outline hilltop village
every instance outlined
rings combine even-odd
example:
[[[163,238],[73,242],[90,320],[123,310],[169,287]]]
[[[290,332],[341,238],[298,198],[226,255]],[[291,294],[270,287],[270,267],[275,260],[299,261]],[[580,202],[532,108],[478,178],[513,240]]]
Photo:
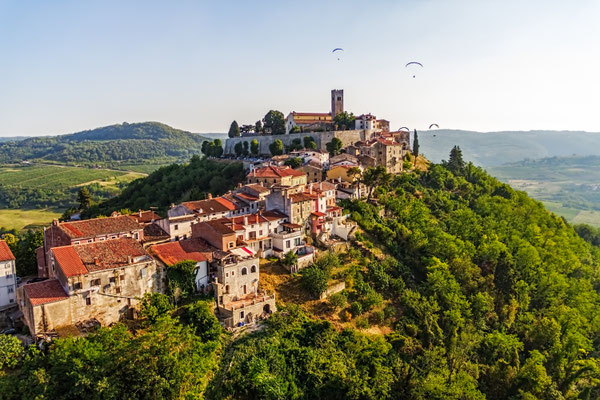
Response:
[[[10,319],[23,321],[34,339],[44,339],[86,331],[94,326],[111,324],[121,320],[135,318],[144,294],[167,292],[169,269],[185,261],[193,261],[194,289],[197,293],[214,296],[216,314],[224,327],[233,330],[269,317],[277,310],[275,294],[261,288],[261,261],[277,259],[293,274],[312,264],[320,252],[345,249],[358,228],[338,203],[346,199],[369,198],[380,174],[398,174],[411,165],[409,131],[390,131],[388,121],[367,113],[356,117],[344,111],[342,90],[332,90],[331,95],[331,111],[327,113],[291,112],[284,121],[272,122],[258,132],[257,127],[235,128],[221,151],[207,156],[242,160],[247,171],[246,183],[223,195],[172,204],[165,218],[150,210],[123,215],[116,212],[109,217],[83,220],[55,221],[43,231],[43,246],[37,249],[38,277],[18,285],[15,273],[15,258],[6,244],[0,240],[0,272],[4,272],[7,285],[3,289],[0,304]]]

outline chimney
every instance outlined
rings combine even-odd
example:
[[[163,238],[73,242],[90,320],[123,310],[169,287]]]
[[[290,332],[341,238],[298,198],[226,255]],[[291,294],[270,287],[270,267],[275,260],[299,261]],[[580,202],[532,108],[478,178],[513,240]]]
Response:
[[[209,200],[213,198],[212,193],[208,193],[207,197]]]
[[[119,213],[117,211],[114,211],[111,213],[111,217],[115,217],[119,216]]]
[[[54,226],[58,226],[59,222],[59,220],[57,219],[53,219],[52,224]]]
[[[139,209],[139,215],[140,219],[142,216],[142,211],[143,210]]]
[[[175,206],[175,204],[173,203],[171,203],[171,207],[169,208],[174,208]]]
[[[244,225],[248,225],[248,216],[246,215],[244,215]]]
[[[95,266],[99,266],[99,259],[98,257],[94,257],[93,262]]]
[[[128,264],[132,264],[132,258],[129,254],[127,257],[127,260]]]

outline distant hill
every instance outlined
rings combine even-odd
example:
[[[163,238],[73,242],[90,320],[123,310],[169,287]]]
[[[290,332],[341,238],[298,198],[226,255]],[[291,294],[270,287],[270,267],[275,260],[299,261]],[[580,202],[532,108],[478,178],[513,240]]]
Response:
[[[574,154],[585,156],[590,155],[600,155],[600,133],[576,131],[518,131],[492,132],[486,133],[471,131],[440,129],[442,130],[419,131],[420,150],[429,159],[435,163],[448,158],[450,149],[455,145],[459,145],[465,159],[485,167],[517,162],[526,159],[535,159],[558,156],[570,156]]]
[[[0,137],[0,143],[4,142],[17,141],[23,140],[29,138],[29,136],[12,136],[8,137]]]
[[[27,161],[116,167],[125,167],[129,164],[152,164],[161,165],[189,160],[194,154],[200,154],[202,141],[209,139],[207,137],[174,128],[158,122],[144,122],[142,123],[123,123],[66,135],[42,137],[31,137],[23,140],[0,143],[0,163],[15,163]]]

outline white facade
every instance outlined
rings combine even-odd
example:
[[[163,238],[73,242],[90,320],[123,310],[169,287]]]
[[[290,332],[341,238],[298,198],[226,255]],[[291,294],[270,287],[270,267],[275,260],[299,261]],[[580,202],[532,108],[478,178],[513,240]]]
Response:
[[[8,260],[0,262],[0,308],[16,304],[16,277],[15,260]]]
[[[210,284],[209,270],[207,261],[201,261],[197,262],[195,272],[195,282],[197,291],[204,291],[208,289]]]
[[[372,130],[377,128],[377,123],[376,117],[370,114],[367,114],[356,117],[355,122],[355,129],[360,130]]]

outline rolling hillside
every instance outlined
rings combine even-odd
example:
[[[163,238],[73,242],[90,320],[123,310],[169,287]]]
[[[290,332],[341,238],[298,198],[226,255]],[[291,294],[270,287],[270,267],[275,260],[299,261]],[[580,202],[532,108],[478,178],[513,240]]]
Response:
[[[28,161],[74,165],[100,166],[124,169],[136,169],[135,166],[141,166],[147,172],[147,165],[164,165],[174,162],[184,162],[188,160],[195,154],[200,154],[201,144],[206,138],[200,135],[173,128],[157,122],[143,122],[145,123],[118,124],[66,135],[42,137],[33,137],[22,140],[0,143],[0,164],[13,163]]]
[[[537,159],[556,156],[563,157],[575,154],[584,156],[591,155],[600,155],[600,133],[573,131],[520,131],[492,132],[486,133],[470,131],[439,129],[441,130],[419,131],[419,138],[421,151],[431,162],[439,162],[448,157],[449,150],[455,145],[461,146],[464,158],[484,167],[499,166],[503,164],[516,162],[526,159]]]

